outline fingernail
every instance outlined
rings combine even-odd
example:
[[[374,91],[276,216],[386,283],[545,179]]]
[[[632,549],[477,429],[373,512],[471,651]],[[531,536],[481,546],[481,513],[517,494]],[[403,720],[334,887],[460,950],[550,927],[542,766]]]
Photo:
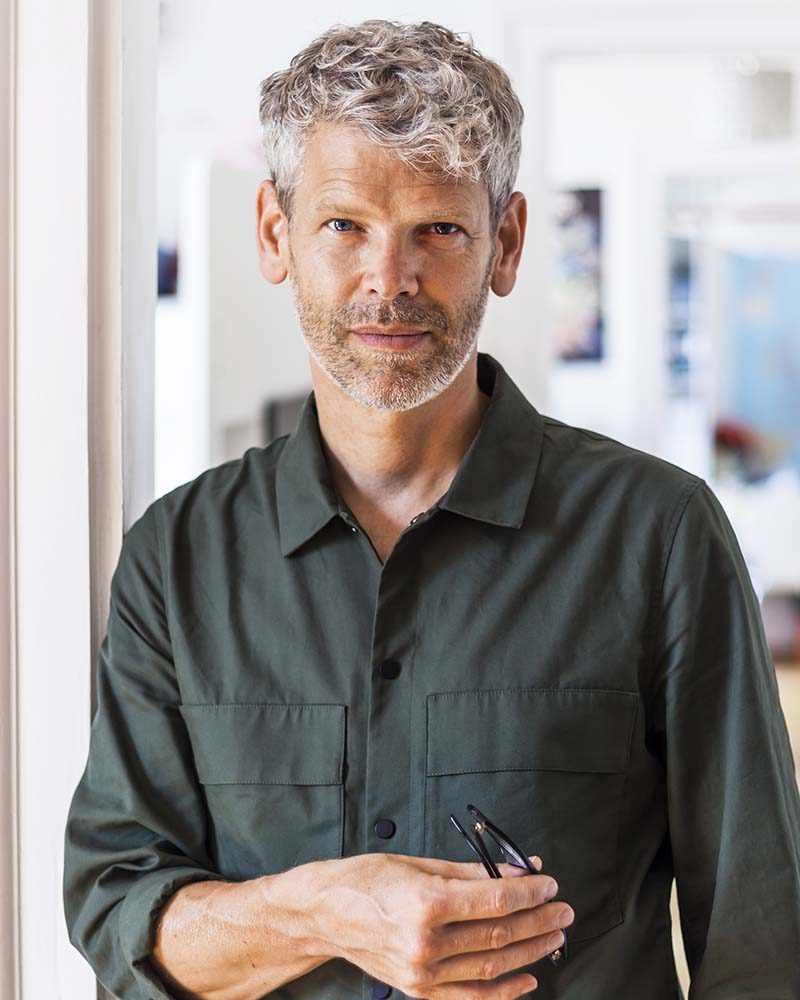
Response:
[[[544,898],[549,899],[553,897],[557,893],[558,889],[558,884],[554,881],[550,881],[546,886],[544,890]]]
[[[570,907],[566,907],[558,913],[557,920],[560,926],[569,926],[574,919],[574,912]]]
[[[557,948],[561,947],[564,941],[564,936],[562,932],[557,932],[550,937],[547,942],[547,951],[549,952],[553,951]]]
[[[542,859],[538,856],[531,856],[530,860],[531,860],[534,866],[538,871],[542,871],[543,864]]]

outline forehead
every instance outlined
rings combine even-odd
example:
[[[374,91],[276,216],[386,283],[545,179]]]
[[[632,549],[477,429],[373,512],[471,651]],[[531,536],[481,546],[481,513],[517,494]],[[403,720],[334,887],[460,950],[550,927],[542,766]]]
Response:
[[[303,192],[303,197],[296,200],[310,206],[349,196],[385,208],[447,204],[450,208],[473,212],[488,209],[488,196],[485,184],[464,180],[455,180],[431,169],[422,173],[401,160],[394,151],[378,144],[357,128],[340,124],[322,123],[315,127],[304,147],[302,176],[297,190]]]

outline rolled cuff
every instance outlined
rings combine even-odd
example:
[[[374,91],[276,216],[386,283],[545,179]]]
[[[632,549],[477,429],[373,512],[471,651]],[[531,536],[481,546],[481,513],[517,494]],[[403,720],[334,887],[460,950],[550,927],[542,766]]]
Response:
[[[178,1000],[166,987],[151,963],[151,958],[154,941],[155,922],[160,911],[172,894],[186,884],[203,881],[226,881],[220,874],[201,868],[183,866],[158,870],[142,876],[136,880],[122,903],[119,918],[119,937],[121,950],[139,990],[136,995],[149,1000]]]

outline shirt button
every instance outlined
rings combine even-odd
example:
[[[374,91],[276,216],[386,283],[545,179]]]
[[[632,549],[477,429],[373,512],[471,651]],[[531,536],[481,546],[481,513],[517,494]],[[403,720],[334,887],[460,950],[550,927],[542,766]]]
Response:
[[[374,824],[374,830],[377,835],[383,839],[389,839],[395,834],[396,826],[392,820],[385,818],[379,818]]]
[[[381,662],[380,667],[379,667],[381,676],[386,679],[395,679],[399,674],[401,669],[401,665],[399,661],[395,659],[390,658]]]
[[[379,981],[375,981],[372,985],[372,997],[378,1000],[384,1000],[392,995],[392,989],[388,985]]]

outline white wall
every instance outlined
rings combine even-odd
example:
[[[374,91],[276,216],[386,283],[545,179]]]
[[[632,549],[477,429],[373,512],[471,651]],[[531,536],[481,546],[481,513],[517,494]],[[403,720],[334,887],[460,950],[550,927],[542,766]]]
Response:
[[[213,279],[210,286],[210,406],[212,461],[229,455],[224,438],[240,425],[255,425],[253,443],[261,443],[259,420],[263,403],[275,395],[309,391],[311,387],[306,349],[300,335],[288,280],[275,287],[260,275],[256,245],[256,192],[265,171],[240,169],[220,163],[212,163],[209,177],[211,214],[209,271]]]
[[[186,166],[182,183],[176,193],[180,201],[181,240],[186,249],[179,261],[180,296],[158,298],[155,313],[154,459],[154,495],[159,496],[176,486],[195,477],[210,464],[210,421],[209,316],[210,278],[208,265],[210,253],[210,226],[209,171],[205,161],[190,161]]]
[[[179,297],[160,299],[157,309],[156,456],[156,495],[190,479],[209,466],[241,454],[249,444],[263,444],[260,421],[263,402],[270,397],[311,390],[306,350],[298,328],[288,281],[274,287],[265,281],[258,270],[255,212],[256,194],[262,171],[196,157],[187,163],[181,186],[181,210],[178,223],[181,249]]]

